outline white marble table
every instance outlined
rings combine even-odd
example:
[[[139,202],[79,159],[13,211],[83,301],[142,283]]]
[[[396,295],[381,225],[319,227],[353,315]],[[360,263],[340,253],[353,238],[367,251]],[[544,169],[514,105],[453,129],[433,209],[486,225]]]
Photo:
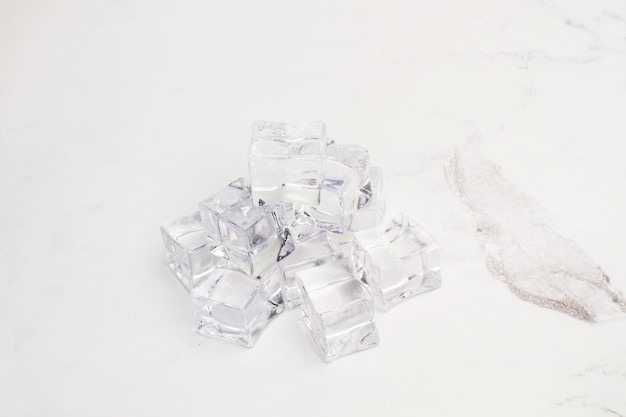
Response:
[[[0,403],[1,416],[292,414],[300,416],[349,415],[626,416],[626,320],[591,324],[520,300],[487,271],[471,213],[456,199],[442,172],[451,148],[473,136],[510,181],[541,205],[555,230],[577,242],[612,277],[615,286],[625,292],[626,178],[626,3],[618,1],[412,2],[249,2],[245,4],[192,1],[40,2],[0,2]],[[292,310],[270,324],[252,350],[199,336],[194,330],[188,297],[165,269],[158,224],[195,210],[195,203],[247,171],[245,158],[251,121],[256,120],[325,120],[332,138],[369,147],[373,163],[385,169],[389,214],[406,211],[438,238],[445,253],[444,286],[376,316],[382,343],[376,348],[324,365],[301,327],[298,312]]]

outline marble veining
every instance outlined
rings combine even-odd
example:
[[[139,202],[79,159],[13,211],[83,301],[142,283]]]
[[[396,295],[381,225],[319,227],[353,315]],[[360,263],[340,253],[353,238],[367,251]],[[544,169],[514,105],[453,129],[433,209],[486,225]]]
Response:
[[[626,416],[626,321],[621,319],[626,283],[623,238],[626,234],[626,168],[622,151],[626,129],[626,2],[622,0],[571,0],[338,2],[222,2],[139,0],[100,2],[0,1],[0,378],[0,416],[149,414],[153,416],[205,412],[261,415],[275,412],[276,402],[268,402],[274,385],[283,410],[296,410],[300,417],[328,414],[374,415],[607,417]],[[321,372],[318,359],[301,360],[309,336],[298,331],[299,316],[295,313],[270,328],[258,350],[244,354],[225,345],[206,343],[189,327],[188,299],[163,266],[154,225],[193,208],[184,202],[199,200],[248,170],[240,155],[247,149],[252,119],[332,120],[334,137],[368,147],[384,171],[389,214],[405,210],[436,237],[443,251],[443,288],[399,307],[412,314],[391,311],[376,326],[389,342]],[[461,203],[442,172],[450,150],[474,132],[480,136],[481,150],[502,169],[457,147],[455,176],[466,197]],[[528,298],[522,302],[509,288]]]
[[[626,313],[626,302],[620,291],[612,286],[610,279],[600,266],[596,265],[587,253],[574,242],[561,236],[546,223],[541,208],[529,197],[518,190],[505,179],[498,168],[482,155],[475,140],[454,149],[446,167],[446,174],[458,197],[475,215],[477,226],[476,233],[480,236],[487,266],[491,274],[506,283],[511,291],[523,300],[547,308],[560,311],[582,320],[594,321]]]
[[[626,416],[626,397],[622,394],[626,393],[626,369],[618,366],[612,366],[606,363],[600,363],[588,367],[577,373],[571,375],[565,385],[566,393],[561,401],[555,401],[554,405],[561,409],[567,410],[574,410],[581,407],[586,410],[604,415],[622,417]],[[588,388],[592,385],[599,388],[594,390]]]

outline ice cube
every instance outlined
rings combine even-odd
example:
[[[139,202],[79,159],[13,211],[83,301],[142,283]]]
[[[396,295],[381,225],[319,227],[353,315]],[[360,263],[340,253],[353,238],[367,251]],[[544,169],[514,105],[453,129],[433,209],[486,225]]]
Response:
[[[241,177],[231,183],[215,194],[199,203],[199,209],[202,222],[206,229],[209,237],[216,241],[221,241],[218,224],[218,219],[221,213],[242,201],[250,200],[251,194],[249,181],[245,178]]]
[[[378,227],[353,233],[353,259],[356,271],[362,279],[371,289],[377,308],[384,311],[399,302],[409,297],[440,287],[441,283],[439,247],[433,238],[416,223],[406,216],[401,214],[387,224]]]
[[[329,233],[323,230],[317,229],[315,233],[308,234],[304,240],[298,241],[295,245],[295,250],[277,263],[282,274],[283,282],[283,296],[285,304],[288,308],[293,308],[301,304],[299,288],[295,280],[295,276],[297,272],[303,269],[307,269],[337,260],[343,257],[343,253],[340,247],[334,242]]]
[[[285,236],[281,225],[272,209],[272,205],[268,205],[259,207],[252,204],[251,200],[242,200],[221,213],[218,218],[218,223],[223,245],[228,255],[231,265],[242,270],[250,275],[257,276],[276,263],[285,241]]]
[[[302,294],[302,301],[303,319],[310,333],[324,360],[329,362],[345,355],[374,347],[379,343],[379,337],[374,321],[374,307],[369,291],[353,274],[346,260],[341,260],[318,267],[300,271],[296,275]]]
[[[347,230],[358,207],[359,191],[366,183],[366,177],[369,161],[369,153],[364,147],[334,143],[327,146],[326,152],[324,176],[320,185],[319,203],[310,206],[310,215],[317,219],[318,226],[330,231],[341,233]]]
[[[287,201],[304,204],[315,204],[319,203],[320,185],[324,169],[324,157],[327,140],[325,124],[321,122],[309,122],[289,123],[260,121],[253,124],[252,133],[249,149],[249,167],[252,189],[253,203],[258,204],[282,201]]]
[[[352,255],[352,243],[353,239],[351,231],[347,231],[343,233],[338,233],[330,232],[330,234],[333,239],[338,245],[343,252],[343,256],[347,259],[351,259]]]
[[[224,263],[224,259],[216,256],[214,252],[218,246],[217,242],[209,238],[200,220],[200,216],[197,212],[191,215],[179,218],[170,222],[163,223],[160,228],[163,241],[166,251],[166,260],[169,268],[188,291],[198,285],[205,280],[211,268]]]
[[[270,319],[284,311],[284,305],[282,289],[282,274],[277,264],[275,264],[269,268],[256,278],[260,281],[260,286],[263,297],[265,301],[268,317]]]
[[[370,167],[368,171],[366,183],[359,191],[357,210],[352,218],[350,229],[352,231],[358,231],[378,226],[381,222],[385,212],[385,202],[383,188],[383,175],[381,167]]]
[[[212,270],[209,278],[191,292],[196,325],[199,332],[204,335],[230,341],[246,347],[253,347],[260,333],[271,317],[268,313],[266,295],[263,290],[261,280],[256,279],[241,271],[220,267]]]

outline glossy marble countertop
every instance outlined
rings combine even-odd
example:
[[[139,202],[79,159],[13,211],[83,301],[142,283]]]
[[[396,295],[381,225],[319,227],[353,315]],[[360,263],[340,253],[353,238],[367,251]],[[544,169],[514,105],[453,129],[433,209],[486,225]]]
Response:
[[[475,217],[456,195],[443,170],[456,146],[475,143],[515,188],[536,203],[545,224],[578,244],[611,279],[613,287],[625,293],[626,177],[626,2],[605,0],[328,2],[286,2],[127,1],[101,2],[24,0],[19,2],[0,1],[0,396],[1,416],[215,415],[228,414],[491,416],[626,416],[626,319],[618,315],[592,323],[521,300],[487,269]],[[246,155],[252,120],[325,120],[331,138],[368,147],[373,164],[384,168],[389,217],[401,211],[413,217],[439,240],[444,256],[442,289],[410,299],[376,318],[381,346],[325,364],[315,352],[296,311],[289,311],[267,326],[254,349],[245,349],[196,334],[189,299],[165,266],[159,224],[194,211],[197,202],[248,171]]]

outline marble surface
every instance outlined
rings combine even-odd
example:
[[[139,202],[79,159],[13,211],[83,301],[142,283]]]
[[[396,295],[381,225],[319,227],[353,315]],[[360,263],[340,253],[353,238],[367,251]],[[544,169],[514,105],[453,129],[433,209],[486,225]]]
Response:
[[[299,2],[277,1],[238,3],[191,1],[25,2],[0,1],[0,399],[0,414],[13,416],[258,414],[347,415],[626,416],[626,320],[618,318],[591,323],[520,300],[487,270],[471,212],[458,200],[443,173],[451,148],[473,138],[508,180],[536,202],[553,229],[576,242],[611,277],[614,286],[626,292],[626,269],[621,236],[626,235],[626,166],[623,162],[626,116],[626,4],[622,1],[487,1]],[[245,154],[252,120],[325,120],[331,137],[368,147],[374,164],[384,167],[389,216],[404,210],[439,239],[444,251],[444,287],[406,302],[376,317],[381,345],[326,365],[315,352],[294,310],[270,324],[252,350],[206,338],[194,332],[189,299],[165,268],[158,224],[193,211],[197,202],[247,171]]]

